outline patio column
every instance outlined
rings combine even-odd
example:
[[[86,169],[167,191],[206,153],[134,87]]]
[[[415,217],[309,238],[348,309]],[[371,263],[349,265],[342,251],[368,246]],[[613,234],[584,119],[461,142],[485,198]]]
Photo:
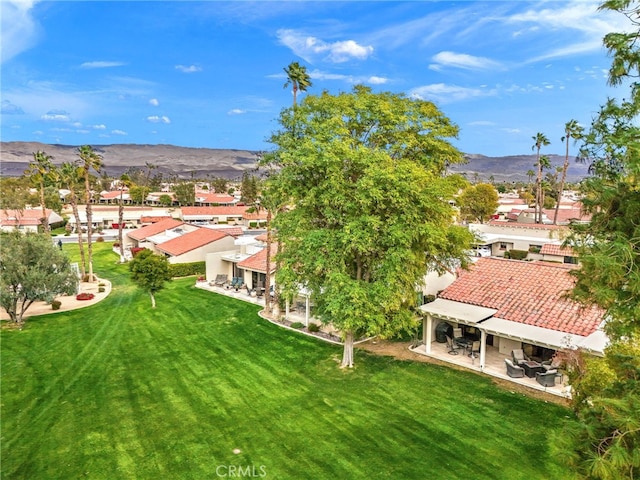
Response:
[[[427,321],[423,320],[423,340],[425,344],[425,351],[428,355],[431,353],[432,333],[432,315],[428,312],[426,316],[426,320]]]
[[[290,308],[290,304],[289,299],[286,299],[285,306],[285,319],[288,319]]]
[[[487,335],[485,330],[481,330],[481,334],[480,355],[480,370],[483,371],[485,366],[486,354],[486,339]]]
[[[305,310],[305,326],[309,327],[308,326],[309,324],[310,310],[310,300],[309,296],[306,297]]]

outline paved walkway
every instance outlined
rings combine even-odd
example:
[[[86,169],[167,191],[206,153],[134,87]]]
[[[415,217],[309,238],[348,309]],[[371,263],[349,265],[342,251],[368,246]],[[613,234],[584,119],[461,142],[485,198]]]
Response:
[[[55,298],[61,302],[60,310],[52,310],[51,305],[41,301],[33,303],[24,314],[23,318],[27,319],[32,316],[55,313],[72,310],[95,304],[107,297],[111,291],[111,281],[100,279],[95,282],[81,282],[79,286],[79,293],[93,293],[95,297],[91,300],[85,300],[83,301],[77,300],[75,295],[69,296],[60,296]],[[4,309],[0,309],[0,320],[9,320],[9,316]],[[99,284],[104,284],[104,292],[98,292],[99,288]]]

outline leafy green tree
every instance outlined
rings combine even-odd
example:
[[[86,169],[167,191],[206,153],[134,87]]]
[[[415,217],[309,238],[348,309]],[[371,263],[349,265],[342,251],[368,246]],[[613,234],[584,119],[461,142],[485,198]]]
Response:
[[[488,220],[494,215],[498,207],[498,194],[493,185],[485,183],[480,183],[475,185],[471,185],[464,190],[457,199],[457,203],[459,207],[463,219],[483,223]]]
[[[159,201],[160,205],[167,207],[171,206],[173,202],[173,201],[172,197],[168,194],[164,194],[159,197]]]
[[[550,143],[548,139],[544,134],[539,132],[534,136],[532,138],[535,142],[531,150],[536,150],[536,162],[535,166],[537,167],[535,202],[535,218],[536,223],[542,223],[542,208],[543,204],[542,195],[542,189],[543,169],[549,166],[548,158],[540,155],[540,151],[543,146],[548,146]]]
[[[150,191],[148,187],[137,185],[133,185],[129,191],[129,195],[133,203],[140,205],[144,204],[148,195],[149,195]]]
[[[465,252],[473,241],[467,229],[451,224],[454,212],[450,203],[459,182],[443,175],[446,165],[463,161],[463,156],[447,139],[457,136],[458,128],[431,102],[410,99],[401,94],[373,93],[369,87],[356,86],[351,93],[311,95],[295,108],[282,110],[279,120],[281,127],[269,140],[277,147],[263,157],[262,164],[277,171],[270,179],[278,190],[287,194],[290,208],[285,209],[273,219],[278,241],[285,245],[277,254],[281,266],[275,275],[284,295],[290,298],[303,285],[312,292],[318,316],[325,322],[330,322],[342,332],[344,340],[343,367],[353,366],[353,339],[365,335],[389,336],[415,326],[417,321],[413,309],[417,301],[416,291],[429,267],[438,270],[467,262]]]
[[[163,256],[155,254],[148,249],[144,249],[136,254],[129,263],[129,269],[131,273],[131,279],[138,287],[149,293],[151,300],[152,308],[156,307],[155,295],[158,291],[162,290],[167,282],[171,281],[171,277],[168,260]]]
[[[180,206],[187,206],[195,204],[195,184],[190,182],[182,182],[174,186],[174,191],[176,199]]]
[[[242,176],[241,185],[241,201],[247,205],[255,205],[257,200],[259,199],[259,183],[257,177],[253,175],[251,175],[246,171],[244,171]]]
[[[608,0],[599,8],[627,15],[633,26],[633,31],[628,33],[611,33],[605,36],[604,43],[613,58],[608,81],[613,86],[630,80],[631,93],[628,100],[617,101],[610,99],[601,107],[583,140],[580,156],[590,162],[591,176],[582,183],[583,205],[592,218],[588,225],[572,224],[569,242],[580,257],[581,268],[571,272],[577,277],[573,297],[585,303],[599,305],[605,312],[604,329],[611,343],[605,351],[604,361],[598,366],[592,361],[582,370],[580,361],[574,362],[573,371],[577,373],[572,385],[575,399],[573,406],[580,423],[556,442],[582,479],[631,479],[640,477],[640,355],[639,346],[640,330],[640,154],[640,108],[639,83],[640,48],[637,42],[640,33],[640,3],[629,0]]]
[[[33,159],[29,164],[29,166],[25,173],[31,180],[35,184],[39,187],[40,203],[42,214],[41,222],[45,233],[50,234],[50,229],[46,213],[45,196],[45,185],[50,174],[50,173],[54,168],[52,161],[53,157],[47,154],[43,151],[38,151],[33,153]]]
[[[302,66],[297,62],[293,62],[283,69],[287,77],[287,81],[284,85],[284,89],[291,85],[293,90],[293,105],[296,106],[297,102],[297,95],[298,91],[305,92],[312,84],[310,77],[307,73],[306,67]]]
[[[565,124],[565,134],[561,139],[561,141],[565,142],[565,158],[562,170],[562,175],[558,189],[557,201],[554,214],[553,225],[557,224],[557,219],[562,193],[565,186],[567,173],[569,165],[569,149],[571,140],[573,139],[574,143],[582,137],[584,129],[576,120],[572,119]]]
[[[222,177],[216,177],[211,180],[211,185],[213,189],[216,193],[224,193],[227,191],[228,187],[228,181],[226,178]]]
[[[68,257],[52,243],[51,237],[47,234],[23,233],[16,231],[3,235],[0,245],[0,304],[7,312],[12,322],[21,326],[24,322],[24,314],[35,301],[53,301],[56,296],[63,294],[72,294],[76,292],[78,284],[78,277],[71,269]]]
[[[85,145],[78,148],[78,153],[80,161],[79,167],[84,179],[85,189],[85,206],[87,222],[87,251],[88,271],[89,281],[94,281],[92,257],[92,244],[93,222],[92,209],[91,170],[100,173],[103,164],[103,160],[101,156],[93,150],[91,146]]]
[[[26,200],[29,195],[29,186],[30,182],[27,177],[21,176],[23,177],[0,177],[0,208],[4,210],[23,210],[28,202]]]

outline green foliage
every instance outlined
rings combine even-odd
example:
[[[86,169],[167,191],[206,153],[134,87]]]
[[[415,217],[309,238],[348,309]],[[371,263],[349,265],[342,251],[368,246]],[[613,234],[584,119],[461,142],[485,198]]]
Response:
[[[169,270],[172,278],[191,276],[196,275],[206,274],[206,264],[203,260],[202,262],[197,262],[174,264],[169,264]]]
[[[316,333],[320,331],[320,327],[321,328],[319,324],[312,322],[310,322],[307,328],[308,331],[312,333]]]
[[[498,194],[494,186],[490,184],[480,183],[481,184],[472,185],[463,190],[457,200],[463,219],[470,221],[482,223],[488,220],[496,211],[498,207]]]
[[[307,73],[306,67],[302,66],[297,62],[293,62],[283,69],[287,77],[287,81],[284,85],[284,89],[291,85],[293,90],[293,105],[297,105],[297,95],[298,91],[305,92],[312,84],[310,77]]]
[[[415,289],[429,267],[440,269],[457,259],[464,264],[467,260],[464,250],[469,248],[472,236],[466,229],[452,225],[453,209],[446,200],[453,198],[457,183],[442,174],[449,163],[463,161],[462,155],[445,139],[456,135],[458,130],[431,102],[412,100],[400,94],[374,93],[366,87],[358,86],[349,94],[309,96],[297,107],[283,111],[280,118],[282,129],[270,138],[278,149],[266,155],[263,164],[279,169],[271,179],[270,193],[285,192],[294,208],[277,214],[274,221],[279,241],[287,246],[279,251],[278,283],[286,297],[291,297],[301,283],[312,290],[319,315],[346,333],[389,336],[416,323],[411,309],[416,303]]]
[[[227,191],[228,187],[228,181],[226,178],[222,177],[216,177],[211,180],[211,185],[213,190],[217,193],[224,193]]]
[[[290,327],[295,329],[299,329],[304,328],[304,324],[301,322],[295,322],[291,323]]]
[[[171,196],[167,194],[164,194],[159,197],[159,201],[160,205],[167,207],[172,205],[173,200]]]
[[[24,234],[16,231],[8,234],[3,234],[0,244],[0,306],[6,310],[13,322],[23,323],[23,313],[36,301],[53,301],[55,297],[61,294],[71,294],[75,292],[78,284],[78,278],[71,270],[68,257],[55,246],[48,235],[30,233]]]
[[[522,260],[526,259],[528,255],[528,251],[524,250],[511,249],[511,250],[505,252],[505,253],[504,257],[507,258],[517,260]]]
[[[136,204],[144,204],[148,195],[151,191],[149,187],[143,186],[136,186],[131,187],[129,191],[129,195],[132,201]]]
[[[247,205],[255,205],[258,199],[259,195],[259,183],[257,177],[253,175],[251,175],[246,171],[244,171],[242,176],[241,189],[241,201]]]
[[[195,184],[190,182],[182,182],[174,186],[174,192],[176,200],[180,206],[185,206],[194,205],[195,201]]]
[[[57,300],[53,300],[51,303],[52,310],[59,310],[61,306],[61,301]]]
[[[171,280],[171,276],[167,259],[163,256],[154,254],[149,250],[145,249],[137,253],[129,263],[129,269],[131,273],[131,279],[137,286],[150,294],[152,301],[152,306],[155,307],[155,293],[163,289],[166,283]]]

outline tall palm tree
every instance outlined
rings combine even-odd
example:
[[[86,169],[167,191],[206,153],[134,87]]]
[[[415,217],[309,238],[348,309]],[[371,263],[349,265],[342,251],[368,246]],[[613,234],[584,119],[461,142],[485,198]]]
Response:
[[[78,236],[78,242],[80,257],[80,270],[83,279],[86,274],[86,261],[80,221],[76,191],[81,181],[81,176],[77,162],[63,162],[57,172],[57,176],[59,184],[70,191],[68,198],[69,203],[72,208],[73,214],[76,220],[76,228]]]
[[[29,168],[25,171],[25,175],[29,176],[32,182],[39,187],[40,204],[42,211],[42,216],[41,221],[45,233],[50,234],[50,227],[46,213],[45,198],[44,199],[45,182],[54,168],[52,161],[53,157],[47,154],[43,151],[38,151],[33,153],[33,159],[29,164]]]
[[[310,77],[306,71],[306,67],[302,66],[297,62],[291,62],[284,70],[287,77],[287,81],[284,85],[285,88],[292,84],[293,92],[293,107],[297,104],[297,91],[305,92],[312,84]]]
[[[120,247],[120,252],[121,262],[125,261],[124,260],[123,229],[124,206],[123,199],[123,192],[125,188],[129,189],[131,185],[131,179],[126,173],[120,176],[119,182],[119,186],[120,194],[119,198],[118,217],[118,239]]]
[[[535,166],[537,167],[536,190],[535,201],[535,223],[542,223],[542,182],[543,162],[541,162],[540,151],[542,146],[548,146],[550,143],[547,137],[542,133],[538,133],[532,137],[535,143],[532,147],[532,150],[536,150],[536,162]]]
[[[93,228],[92,223],[91,189],[90,180],[91,172],[93,169],[96,173],[100,173],[102,166],[102,157],[93,150],[91,146],[85,145],[80,147],[79,146],[80,167],[85,183],[85,194],[87,225],[87,239],[88,261],[88,274],[90,282],[94,281],[92,262],[92,232]]]
[[[558,186],[558,201],[555,208],[553,224],[556,226],[560,201],[566,180],[567,173],[569,165],[569,148],[570,140],[573,139],[574,143],[582,137],[584,129],[580,126],[576,120],[573,119],[565,124],[565,134],[561,139],[561,141],[565,142],[565,159],[562,170],[562,174],[560,182]]]

